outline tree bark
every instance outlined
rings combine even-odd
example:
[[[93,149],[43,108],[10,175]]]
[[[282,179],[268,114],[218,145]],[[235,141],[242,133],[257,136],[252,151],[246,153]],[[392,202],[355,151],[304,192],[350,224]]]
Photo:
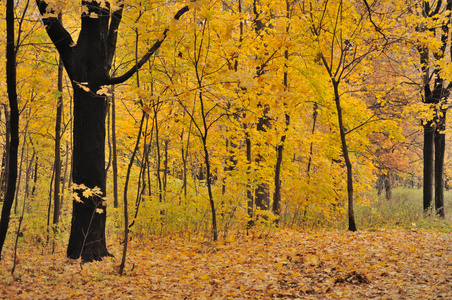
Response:
[[[445,218],[444,201],[444,170],[445,138],[445,134],[442,132],[437,132],[434,137],[435,151],[435,211],[437,215],[441,218]]]
[[[85,91],[74,85],[74,125],[73,134],[74,138],[73,155],[73,182],[78,185],[83,184],[89,188],[99,187],[105,197],[106,185],[105,156],[105,121],[107,109],[107,102],[105,98]],[[98,260],[105,256],[109,255],[106,246],[105,234],[106,208],[101,198],[96,196],[85,198],[81,195],[80,196],[84,203],[73,201],[73,211],[71,227],[71,232],[67,252],[68,257],[76,259],[82,255],[82,259],[87,261]],[[102,209],[102,213],[95,212],[97,208]],[[79,191],[80,194],[84,191]]]
[[[16,86],[16,56],[14,22],[14,0],[7,0],[6,5],[7,42],[6,53],[6,70],[7,90],[10,107],[10,137],[8,163],[9,168],[7,186],[5,197],[3,203],[2,212],[0,222],[0,259],[7,233],[9,224],[11,210],[14,199],[16,189],[17,171],[17,161],[19,141],[19,117],[18,102]]]
[[[60,195],[61,187],[60,189],[61,177],[61,171],[62,167],[61,160],[61,149],[60,151],[61,143],[61,126],[63,110],[63,98],[62,94],[63,90],[63,67],[61,58],[60,57],[58,68],[58,90],[60,93],[57,103],[56,121],[55,128],[55,138],[54,159],[55,171],[54,194],[54,207],[53,224],[57,224],[59,222],[60,210]],[[59,14],[59,18],[61,19],[61,14]]]
[[[348,148],[346,141],[346,134],[343,122],[342,109],[340,101],[340,97],[338,89],[339,82],[333,79],[332,80],[334,89],[336,108],[338,116],[338,123],[340,132],[340,136],[342,145],[342,153],[345,161],[347,172],[347,181],[348,203],[348,231],[357,231],[355,222],[354,209],[354,196],[353,179],[352,166],[349,155]]]
[[[112,87],[111,106],[111,118],[112,118],[111,122],[112,150],[112,157],[113,179],[113,186],[114,204],[114,208],[118,208],[119,204],[118,195],[118,173],[117,154],[116,131],[116,110],[115,101],[114,86]]]
[[[7,189],[7,183],[9,171],[9,162],[10,140],[10,116],[7,105],[5,104],[4,103],[5,121],[5,150],[3,154],[2,161],[2,166],[1,187],[1,194],[2,198],[1,200],[3,203],[3,198],[5,197]]]
[[[426,214],[432,208],[433,198],[433,189],[434,167],[434,142],[435,128],[428,124],[424,126],[424,138],[423,155],[424,159],[423,164],[423,209]]]

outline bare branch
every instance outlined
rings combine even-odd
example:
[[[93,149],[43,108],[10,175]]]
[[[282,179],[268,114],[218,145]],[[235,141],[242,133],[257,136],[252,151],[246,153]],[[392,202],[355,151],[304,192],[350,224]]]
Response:
[[[160,37],[142,58],[128,71],[122,75],[118,77],[110,78],[104,83],[101,85],[112,84],[117,84],[125,82],[127,80],[137,72],[137,70],[143,66],[149,59],[160,47],[163,42],[166,38],[169,31],[167,27]],[[189,11],[189,7],[185,6],[177,12],[173,19],[179,20],[182,15],[188,11]]]

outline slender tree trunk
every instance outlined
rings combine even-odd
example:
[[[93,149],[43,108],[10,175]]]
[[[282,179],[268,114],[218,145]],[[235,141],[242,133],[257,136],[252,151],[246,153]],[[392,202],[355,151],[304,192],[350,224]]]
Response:
[[[164,141],[164,161],[163,165],[164,165],[163,184],[163,189],[164,197],[165,199],[166,195],[168,176],[169,171],[168,164],[168,149],[169,141],[170,140],[166,139]]]
[[[250,177],[251,169],[251,141],[249,137],[249,133],[247,132],[246,131],[245,143],[245,147],[247,163],[247,172],[246,193],[248,201],[247,202],[247,211],[249,219],[248,225],[246,226],[250,227],[254,225],[254,199],[252,191],[251,181]]]
[[[275,175],[274,182],[275,188],[273,198],[273,203],[272,210],[275,215],[280,216],[281,211],[281,168],[283,157],[283,153],[287,130],[290,123],[290,117],[288,113],[289,112],[285,112],[285,123],[284,132],[281,138],[279,143],[276,148],[276,155],[277,159],[275,167]],[[283,83],[287,92],[288,86],[288,73],[286,70],[283,75]],[[284,57],[287,61],[289,57],[289,53],[287,48],[284,53]],[[289,5],[286,1],[287,14],[288,20],[290,16],[289,11]],[[278,223],[279,222],[279,218],[275,221]],[[287,64],[285,64],[285,68],[287,68]],[[286,105],[284,102],[284,106],[286,109]],[[285,31],[288,32],[289,28]]]
[[[390,200],[392,197],[392,189],[391,180],[391,176],[388,172],[387,176],[386,174],[384,180],[385,196],[386,200]]]
[[[11,210],[13,203],[16,189],[17,171],[17,160],[19,141],[19,115],[17,94],[16,85],[16,55],[15,40],[14,21],[15,17],[14,12],[14,0],[6,0],[6,33],[7,37],[6,58],[6,70],[7,90],[10,108],[10,138],[8,163],[9,167],[7,187],[2,209],[0,224],[0,258],[8,230]]]
[[[332,79],[333,83],[335,98],[336,108],[338,116],[338,123],[340,132],[340,136],[342,145],[342,151],[344,158],[346,166],[347,172],[347,181],[348,203],[348,219],[349,223],[348,230],[351,231],[357,231],[355,222],[354,209],[354,198],[353,179],[352,166],[349,155],[348,148],[346,140],[346,134],[343,121],[342,109],[340,101],[340,97],[338,88],[339,82]]]
[[[22,147],[20,155],[19,166],[17,179],[17,183],[15,195],[14,212],[15,216],[17,213],[18,204],[18,200],[20,193],[21,182],[22,174],[22,169],[24,160],[26,144],[27,135],[27,131],[29,119],[27,117],[27,121],[24,132],[23,139]]]
[[[435,151],[435,209],[436,213],[439,217],[443,218],[445,217],[444,202],[444,171],[445,137],[445,132],[437,132],[434,137]]]
[[[4,105],[5,119],[5,150],[3,154],[2,163],[2,167],[1,188],[1,201],[3,202],[7,189],[7,183],[9,171],[9,167],[8,162],[9,164],[10,138],[10,116],[7,105],[3,104]]]
[[[315,129],[318,113],[318,107],[317,103],[314,103],[313,111],[312,116],[313,120],[311,132],[311,136],[315,133]],[[313,151],[313,142],[311,142],[310,145],[309,157],[307,167],[307,176],[309,180],[311,174],[311,170]]]
[[[258,183],[255,190],[254,203],[256,208],[262,210],[270,210],[270,192],[268,183],[265,180],[265,178],[261,178],[264,182]],[[266,132],[270,125],[270,120],[267,115],[268,115],[268,107],[263,107],[263,116],[259,118],[258,122],[256,127],[257,131],[264,133]],[[265,161],[264,157],[258,152],[255,157],[255,162],[258,167],[262,166]],[[261,145],[258,144],[259,149]]]
[[[31,192],[31,196],[34,196],[35,194],[36,188],[38,177],[38,169],[39,163],[38,161],[39,157],[37,153],[36,154],[35,162],[34,166],[33,183],[33,187]]]
[[[118,199],[118,170],[117,155],[116,132],[116,112],[115,99],[114,86],[112,86],[111,107],[111,125],[112,147],[112,156],[113,178],[113,186],[114,204],[114,208],[118,208],[119,204]]]
[[[423,164],[423,208],[425,213],[427,213],[432,209],[433,197],[433,190],[434,168],[434,145],[435,127],[428,124],[424,126],[424,136],[423,155],[424,159]]]
[[[128,215],[128,203],[127,199],[128,185],[132,166],[135,159],[136,154],[138,150],[144,121],[146,114],[143,110],[141,121],[138,134],[136,144],[133,151],[128,167],[126,177],[124,188],[124,204],[123,202],[124,208],[124,242],[122,258],[121,263],[119,269],[119,274],[122,275],[124,270],[127,251],[128,243],[129,224]]]
[[[213,240],[216,241],[218,240],[218,233],[216,217],[216,211],[214,202],[213,198],[212,185],[212,177],[210,169],[210,165],[209,152],[207,148],[207,139],[205,135],[203,138],[203,142],[204,154],[206,166],[206,179],[208,191],[209,198],[209,202],[211,207],[212,220],[212,224]]]
[[[61,187],[60,189],[61,177],[61,138],[61,128],[63,109],[63,98],[62,94],[63,90],[63,66],[61,58],[59,59],[58,74],[58,91],[60,92],[60,96],[58,97],[57,106],[56,119],[55,132],[54,165],[55,171],[54,194],[54,205],[53,224],[59,223],[60,209],[60,195]],[[59,15],[59,19],[61,22],[61,12]]]
[[[50,225],[52,202],[52,190],[54,183],[55,167],[53,164],[52,169],[52,174],[50,183],[49,188],[48,200],[47,219],[47,239],[46,237],[47,242],[49,241],[50,237]]]

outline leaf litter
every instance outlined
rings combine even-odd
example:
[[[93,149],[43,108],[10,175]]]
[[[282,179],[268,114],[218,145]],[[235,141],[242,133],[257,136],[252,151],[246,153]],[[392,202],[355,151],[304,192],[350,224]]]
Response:
[[[122,277],[118,275],[121,245],[109,245],[116,258],[106,258],[102,261],[85,264],[65,258],[64,249],[59,247],[54,254],[38,251],[36,245],[22,245],[19,249],[18,263],[14,275],[10,275],[12,264],[12,249],[7,248],[1,261],[0,280],[0,299],[258,299],[452,299],[452,239],[450,234],[431,231],[397,230],[382,230],[375,231],[360,231],[356,233],[324,230],[301,232],[281,230],[269,232],[257,232],[248,236],[236,236],[217,242],[194,239],[190,240],[165,238],[133,241],[126,266],[125,273]]]

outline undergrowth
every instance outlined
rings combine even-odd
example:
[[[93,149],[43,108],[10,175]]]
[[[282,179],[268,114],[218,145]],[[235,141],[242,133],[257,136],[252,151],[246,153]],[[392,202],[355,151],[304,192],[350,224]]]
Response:
[[[207,205],[201,205],[202,201],[200,194],[185,199],[177,195],[167,194],[165,203],[160,203],[154,199],[146,199],[141,203],[136,219],[134,216],[135,210],[131,209],[130,218],[133,224],[130,228],[130,238],[137,240],[148,240],[166,238],[173,238],[189,240],[211,240],[211,226],[210,211]],[[387,200],[382,196],[377,196],[375,191],[371,191],[364,197],[367,201],[359,201],[355,206],[355,214],[358,230],[374,231],[380,228],[418,230],[430,230],[440,232],[452,232],[451,220],[452,196],[452,191],[445,191],[445,206],[446,216],[444,220],[437,217],[433,214],[424,216],[422,206],[422,189],[398,189],[393,191],[393,196],[391,200]],[[217,213],[219,228],[219,238],[224,240],[249,234],[267,235],[279,228],[288,228],[299,231],[325,229],[329,230],[336,229],[347,230],[346,205],[335,207],[336,214],[327,216],[320,209],[305,207],[292,215],[284,214],[277,224],[274,215],[268,212],[259,212],[254,220],[254,226],[252,230],[246,227],[250,221],[246,213],[246,207],[240,206],[228,205],[228,201],[223,200],[223,206],[219,205]],[[37,201],[32,201],[27,205],[18,247],[25,243],[29,245],[36,245],[36,249],[42,252],[53,252],[59,248],[65,249],[69,237],[71,216],[70,211],[70,205],[66,205],[61,218],[61,222],[56,228],[47,226],[47,206],[39,205]],[[124,230],[122,208],[108,207],[106,235],[108,239],[107,244],[113,244],[122,243]],[[5,247],[12,251],[17,230],[19,216],[13,214]],[[293,207],[288,207],[293,211]]]

